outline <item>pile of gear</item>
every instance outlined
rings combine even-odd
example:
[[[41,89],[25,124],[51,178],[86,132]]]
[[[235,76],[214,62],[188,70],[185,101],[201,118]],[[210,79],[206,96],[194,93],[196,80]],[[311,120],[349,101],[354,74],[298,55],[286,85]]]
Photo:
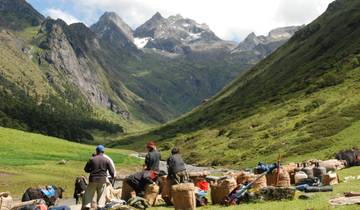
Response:
[[[123,200],[129,205],[140,209],[144,209],[155,205],[159,205],[163,204],[168,205],[173,205],[177,209],[194,209],[198,206],[202,206],[207,205],[208,202],[206,198],[207,192],[209,189],[209,184],[205,179],[205,177],[210,174],[206,172],[198,172],[188,173],[186,169],[185,164],[181,156],[178,148],[173,148],[170,156],[167,160],[167,172],[159,170],[160,153],[156,151],[155,143],[150,141],[147,145],[148,151],[145,161],[144,170],[131,175],[125,178],[123,182],[121,198]]]
[[[56,202],[50,204],[48,198],[55,198],[55,191],[49,190],[49,187],[45,187],[41,189],[42,193],[54,193],[52,194],[42,194],[42,198],[38,198],[26,201],[19,202],[15,202],[9,192],[1,192],[0,195],[0,210],[69,210],[71,209],[67,206],[60,206],[56,205]],[[49,196],[47,198],[43,197],[45,196]],[[27,191],[28,193],[29,191],[30,187]]]
[[[342,152],[336,155],[338,159],[324,160],[311,160],[300,163],[290,163],[286,165],[282,165],[279,160],[277,163],[267,164],[260,162],[254,169],[235,172],[230,173],[220,177],[211,176],[206,172],[198,172],[188,173],[178,148],[173,148],[167,162],[168,171],[159,171],[160,154],[157,150],[154,142],[147,143],[148,153],[145,158],[144,170],[133,174],[124,179],[121,191],[121,195],[114,200],[110,200],[105,207],[107,209],[123,209],[126,207],[130,208],[145,209],[155,205],[173,205],[175,209],[196,209],[196,207],[208,205],[207,194],[210,190],[211,203],[216,204],[230,206],[252,201],[257,201],[290,200],[294,199],[296,190],[306,192],[321,192],[332,191],[332,185],[339,183],[339,178],[336,171],[348,167],[358,165],[360,160],[357,151],[352,150]]]

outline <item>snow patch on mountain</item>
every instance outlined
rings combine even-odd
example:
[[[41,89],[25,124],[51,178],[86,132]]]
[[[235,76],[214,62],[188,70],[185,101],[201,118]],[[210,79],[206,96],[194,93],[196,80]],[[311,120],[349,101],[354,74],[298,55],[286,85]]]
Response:
[[[147,44],[150,39],[151,41],[151,37],[147,37],[141,38],[135,37],[134,39],[134,43],[140,50],[140,48],[144,48],[146,44]]]

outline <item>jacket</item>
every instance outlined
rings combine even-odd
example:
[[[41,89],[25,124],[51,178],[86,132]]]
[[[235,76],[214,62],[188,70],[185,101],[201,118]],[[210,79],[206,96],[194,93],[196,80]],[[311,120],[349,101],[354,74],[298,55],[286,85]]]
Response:
[[[158,150],[152,149],[154,150],[149,151],[145,158],[145,166],[146,166],[145,170],[152,170],[159,171],[159,166],[161,157],[160,152],[156,151]]]
[[[167,160],[168,172],[169,175],[174,175],[179,172],[182,171],[186,170],[185,164],[180,154],[173,154],[175,155],[171,155]]]
[[[113,179],[114,178],[115,170],[112,165],[108,158],[104,157],[101,153],[91,158],[87,163],[84,169],[85,172],[90,173],[89,181],[92,182],[106,182],[107,174],[108,171],[110,175]]]

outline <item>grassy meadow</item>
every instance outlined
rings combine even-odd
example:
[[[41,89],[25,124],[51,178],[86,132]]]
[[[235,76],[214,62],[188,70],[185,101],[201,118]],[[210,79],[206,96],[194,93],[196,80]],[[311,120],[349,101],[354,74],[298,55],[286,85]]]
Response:
[[[215,210],[219,209],[230,210],[311,210],[327,210],[331,209],[338,210],[357,210],[360,208],[359,205],[349,205],[333,207],[328,203],[330,199],[342,196],[344,192],[354,191],[355,192],[360,192],[360,180],[351,180],[347,182],[343,182],[345,176],[360,176],[360,167],[354,167],[352,168],[346,169],[339,171],[339,175],[342,182],[338,185],[334,185],[334,192],[328,192],[314,193],[314,196],[308,200],[303,200],[296,198],[302,193],[297,191],[296,194],[295,199],[290,201],[265,201],[254,203],[241,204],[237,206],[230,206],[228,207],[216,205],[216,206],[209,205],[198,209],[205,210]],[[160,210],[173,209],[172,207],[154,207],[153,210]]]
[[[81,175],[87,175],[83,170],[85,164],[95,150],[95,146],[91,146],[83,145],[51,137],[14,130],[0,127],[0,192],[9,191],[15,199],[20,199],[22,194],[27,188],[32,186],[57,185],[65,187],[65,197],[72,197],[75,177]],[[113,158],[119,173],[130,172],[141,165],[141,160],[129,156],[130,151],[114,149],[107,149],[106,154]],[[63,159],[69,161],[64,166],[57,163]]]

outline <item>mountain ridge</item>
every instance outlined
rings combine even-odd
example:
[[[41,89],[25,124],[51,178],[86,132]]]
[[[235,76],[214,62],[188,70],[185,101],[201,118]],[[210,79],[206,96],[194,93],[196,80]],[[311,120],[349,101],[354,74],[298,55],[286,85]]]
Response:
[[[29,8],[30,12],[23,14],[15,12],[11,13],[11,19],[7,19],[1,27],[1,54],[4,58],[0,64],[7,67],[0,70],[4,77],[0,84],[6,92],[13,93],[12,97],[20,99],[22,90],[37,103],[29,102],[31,106],[40,105],[34,109],[41,109],[42,102],[46,102],[49,107],[64,103],[63,109],[73,109],[77,111],[87,113],[88,117],[104,122],[104,127],[109,126],[109,130],[114,131],[111,122],[121,126],[121,131],[126,133],[147,128],[164,123],[190,110],[201,103],[205,99],[214,95],[237,75],[259,61],[258,57],[243,57],[236,55],[231,55],[229,49],[235,44],[220,40],[205,26],[179,16],[171,16],[166,25],[173,24],[182,25],[181,34],[189,38],[189,33],[203,32],[210,35],[210,42],[205,35],[204,41],[194,40],[185,40],[190,45],[180,50],[187,49],[185,54],[176,54],[158,50],[146,49],[138,49],[134,43],[132,29],[116,14],[112,12],[106,12],[93,26],[88,27],[82,23],[67,24],[61,20],[45,19],[25,1],[18,0],[14,3],[20,3],[20,8]],[[18,126],[18,121],[23,124],[19,126],[26,131],[29,122],[26,116],[14,115],[4,108],[0,114],[2,125],[11,126]],[[34,24],[23,21],[22,17],[30,14],[31,17],[40,18],[39,23]],[[38,126],[37,129],[50,135],[61,135],[54,133],[51,129]],[[154,14],[153,19],[162,21],[163,17],[159,14]],[[17,99],[15,108],[21,110],[22,103]],[[27,73],[21,66],[27,63],[30,69]],[[88,132],[78,138],[92,138]],[[13,22],[19,27],[15,28],[9,26]],[[14,84],[16,88],[10,88],[8,84]],[[4,3],[9,0],[0,0],[0,4]]]
[[[253,166],[260,160],[275,161],[280,153],[286,161],[298,161],[314,158],[330,158],[336,151],[360,146],[358,140],[360,136],[352,131],[357,129],[360,120],[359,109],[360,99],[358,82],[360,65],[359,59],[360,47],[359,13],[360,5],[359,1],[349,0],[338,0],[330,4],[326,12],[311,23],[299,30],[288,42],[248,71],[241,75],[219,93],[186,115],[161,127],[140,135],[129,136],[114,142],[110,145],[134,148],[150,139],[157,141],[161,150],[166,154],[174,146],[180,147],[185,160],[190,163],[215,166],[234,165],[241,167]]]

